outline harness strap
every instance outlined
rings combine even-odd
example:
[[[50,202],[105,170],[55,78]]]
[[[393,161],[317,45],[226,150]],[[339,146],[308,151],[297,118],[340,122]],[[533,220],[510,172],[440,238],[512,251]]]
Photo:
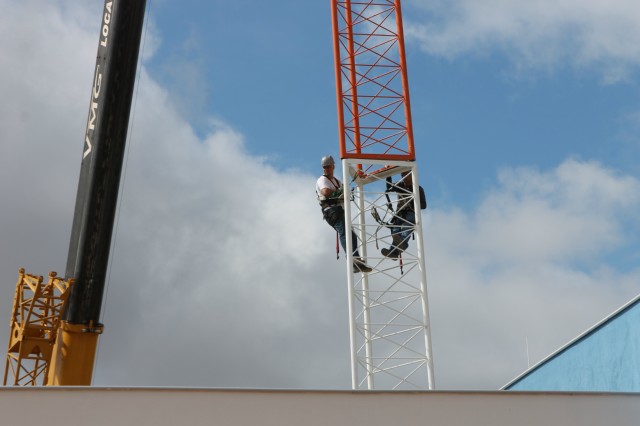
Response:
[[[376,249],[379,249],[378,238],[378,234],[379,230],[383,228],[385,226],[390,226],[390,224],[386,222],[385,223],[379,215],[375,206],[372,206],[371,210],[371,214],[378,224],[377,228],[374,234],[375,238],[376,245]]]
[[[385,196],[387,200],[387,209],[392,213],[394,213],[393,207],[389,194],[393,185],[391,178],[391,176],[388,176],[386,180],[386,187]]]

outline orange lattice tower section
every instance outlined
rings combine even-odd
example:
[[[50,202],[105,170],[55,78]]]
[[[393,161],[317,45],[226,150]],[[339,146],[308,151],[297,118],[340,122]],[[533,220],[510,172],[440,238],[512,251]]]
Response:
[[[411,161],[415,160],[415,153],[412,127],[405,52],[400,1],[371,1],[333,0],[333,19],[337,98],[341,158]]]

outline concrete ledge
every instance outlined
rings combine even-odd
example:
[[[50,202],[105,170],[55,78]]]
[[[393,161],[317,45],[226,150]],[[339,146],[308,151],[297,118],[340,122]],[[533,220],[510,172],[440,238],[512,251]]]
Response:
[[[564,425],[599,426],[640,425],[640,394],[593,393],[493,392],[406,392],[249,390],[161,388],[81,388],[48,387],[44,388],[0,388],[0,407],[3,424],[30,424],[43,422],[48,426],[101,425],[173,425],[271,425],[338,426],[342,425],[393,426],[399,425],[504,426]]]

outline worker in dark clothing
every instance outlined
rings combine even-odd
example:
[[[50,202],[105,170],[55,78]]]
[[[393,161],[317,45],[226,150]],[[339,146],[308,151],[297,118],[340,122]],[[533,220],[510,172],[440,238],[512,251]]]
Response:
[[[408,172],[401,172],[402,179],[394,185],[389,177],[387,178],[386,185],[387,192],[396,192],[398,195],[395,214],[390,223],[390,229],[393,241],[391,247],[382,249],[381,252],[385,257],[396,259],[408,248],[408,241],[412,234],[416,223],[414,205],[413,192],[414,188],[413,184],[412,173]],[[426,209],[427,205],[425,193],[422,187],[419,185],[420,209]]]
[[[344,200],[343,188],[342,184],[334,175],[335,162],[331,156],[326,156],[322,158],[321,163],[323,170],[323,175],[317,180],[316,187],[316,191],[318,200],[322,209],[324,220],[337,231],[342,246],[345,251],[347,250],[346,241],[345,213],[343,208]],[[360,257],[357,249],[358,243],[355,233],[352,231],[351,235],[352,239],[353,255],[353,272],[369,272],[372,270]]]

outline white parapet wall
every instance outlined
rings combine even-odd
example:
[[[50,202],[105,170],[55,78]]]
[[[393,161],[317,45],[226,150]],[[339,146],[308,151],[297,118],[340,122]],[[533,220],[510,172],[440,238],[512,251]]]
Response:
[[[196,425],[325,426],[358,425],[377,426],[428,425],[449,426],[530,426],[550,425],[611,426],[640,424],[640,394],[591,393],[465,392],[292,391],[162,388],[0,388],[0,425],[42,424],[48,426],[101,425],[153,425],[192,426]]]

